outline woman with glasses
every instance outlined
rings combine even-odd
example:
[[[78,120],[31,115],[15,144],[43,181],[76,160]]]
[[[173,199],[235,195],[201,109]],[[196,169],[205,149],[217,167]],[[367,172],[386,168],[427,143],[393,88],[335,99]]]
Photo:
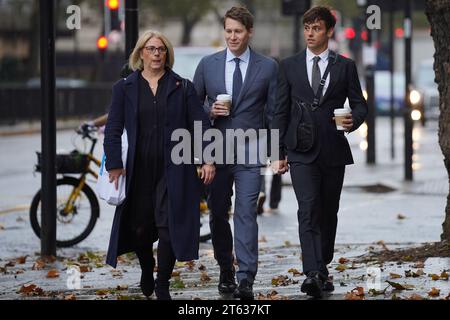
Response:
[[[177,165],[171,161],[171,150],[178,143],[171,140],[172,131],[180,128],[189,130],[192,138],[194,121],[202,121],[204,131],[209,128],[210,123],[195,92],[193,85],[189,82],[184,87],[183,79],[171,70],[174,63],[174,50],[167,38],[158,31],[146,31],[139,39],[129,59],[129,65],[134,72],[114,85],[111,106],[105,131],[104,149],[106,156],[106,168],[110,176],[110,181],[117,184],[118,178],[122,175],[126,175],[126,201],[117,207],[113,224],[107,258],[107,263],[116,268],[118,256],[127,252],[135,251],[142,270],[140,284],[143,294],[148,297],[155,291],[157,299],[170,299],[169,282],[176,260],[187,261],[198,259],[200,181],[197,176],[195,162]],[[124,127],[127,131],[129,146],[125,169],[121,159],[121,137]],[[209,184],[214,177],[215,167],[211,164],[203,164],[201,178],[204,184]],[[153,243],[158,240],[157,256],[158,268],[156,282],[153,277],[155,262],[153,255]]]

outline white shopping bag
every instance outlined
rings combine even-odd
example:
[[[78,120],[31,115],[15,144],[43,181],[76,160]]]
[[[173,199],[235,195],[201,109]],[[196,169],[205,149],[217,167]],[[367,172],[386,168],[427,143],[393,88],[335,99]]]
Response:
[[[108,204],[116,206],[120,205],[125,200],[126,178],[125,176],[120,176],[118,182],[118,189],[115,188],[114,183],[109,183],[109,175],[105,168],[106,156],[107,155],[103,155],[96,186],[96,191],[100,199],[105,200]],[[126,164],[128,149],[128,142],[126,130],[124,129],[122,137],[122,160],[124,168],[126,168]]]

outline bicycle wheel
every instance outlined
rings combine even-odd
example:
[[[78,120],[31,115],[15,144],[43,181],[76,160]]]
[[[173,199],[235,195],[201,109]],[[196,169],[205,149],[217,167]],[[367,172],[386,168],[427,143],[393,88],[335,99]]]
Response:
[[[82,241],[90,234],[94,227],[99,216],[99,204],[96,196],[93,190],[86,184],[84,186],[74,204],[71,212],[65,213],[64,208],[69,197],[72,192],[79,184],[81,180],[71,177],[65,177],[57,180],[57,238],[56,245],[59,247],[70,247]],[[30,209],[30,220],[32,228],[36,235],[40,238],[41,226],[41,191],[39,190],[33,199]]]

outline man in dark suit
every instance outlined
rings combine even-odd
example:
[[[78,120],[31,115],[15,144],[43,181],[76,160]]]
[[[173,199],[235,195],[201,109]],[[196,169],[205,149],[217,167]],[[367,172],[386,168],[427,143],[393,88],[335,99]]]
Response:
[[[304,16],[304,33],[307,49],[281,62],[279,71],[277,107],[273,121],[273,129],[280,129],[280,160],[272,163],[273,171],[282,173],[290,170],[294,189],[298,203],[299,236],[302,250],[303,271],[307,277],[301,287],[301,291],[313,297],[321,297],[324,291],[333,291],[334,287],[326,267],[333,259],[340,196],[344,179],[345,165],[354,164],[350,148],[344,133],[356,130],[363,123],[367,113],[367,104],[362,93],[356,67],[353,61],[335,53],[328,49],[328,41],[332,37],[336,21],[329,8],[320,6],[310,9]],[[344,131],[337,130],[333,110],[342,108],[348,97],[351,111],[344,120]]]
[[[275,61],[257,53],[248,46],[253,33],[253,15],[244,7],[233,7],[224,16],[224,34],[228,49],[203,58],[195,71],[194,84],[201,101],[205,101],[204,108],[213,122],[213,126],[225,137],[225,144],[229,145],[231,141],[225,133],[231,131],[236,133],[240,130],[258,130],[266,128],[272,118],[275,106],[275,96],[278,66]],[[257,272],[258,262],[258,231],[256,206],[261,184],[261,169],[265,164],[262,159],[252,162],[250,150],[260,146],[259,140],[264,138],[257,137],[234,146],[234,157],[230,157],[231,151],[226,154],[227,162],[223,164],[217,163],[216,178],[209,188],[208,205],[211,211],[211,222],[212,240],[215,256],[220,267],[219,292],[224,294],[233,293],[236,298],[253,299],[253,283]],[[233,181],[235,185],[234,230],[234,241],[235,253],[239,269],[236,275],[239,285],[236,289],[233,253],[233,239],[229,221],[228,210],[232,193]],[[232,95],[231,111],[221,102],[216,99],[221,94]],[[242,155],[246,155],[244,162],[238,161]],[[246,149],[241,152],[244,145]]]

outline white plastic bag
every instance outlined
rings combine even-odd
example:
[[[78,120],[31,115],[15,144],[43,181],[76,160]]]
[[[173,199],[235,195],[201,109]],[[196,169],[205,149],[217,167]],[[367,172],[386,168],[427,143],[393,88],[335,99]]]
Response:
[[[104,153],[102,160],[98,176],[96,187],[96,191],[100,199],[105,200],[108,204],[116,206],[120,205],[125,200],[126,186],[126,176],[120,176],[118,182],[118,189],[115,188],[114,183],[109,183],[109,175],[105,168],[106,156]],[[122,140],[122,160],[124,168],[126,168],[126,164],[128,149],[128,142],[126,130],[124,129],[121,140]]]

